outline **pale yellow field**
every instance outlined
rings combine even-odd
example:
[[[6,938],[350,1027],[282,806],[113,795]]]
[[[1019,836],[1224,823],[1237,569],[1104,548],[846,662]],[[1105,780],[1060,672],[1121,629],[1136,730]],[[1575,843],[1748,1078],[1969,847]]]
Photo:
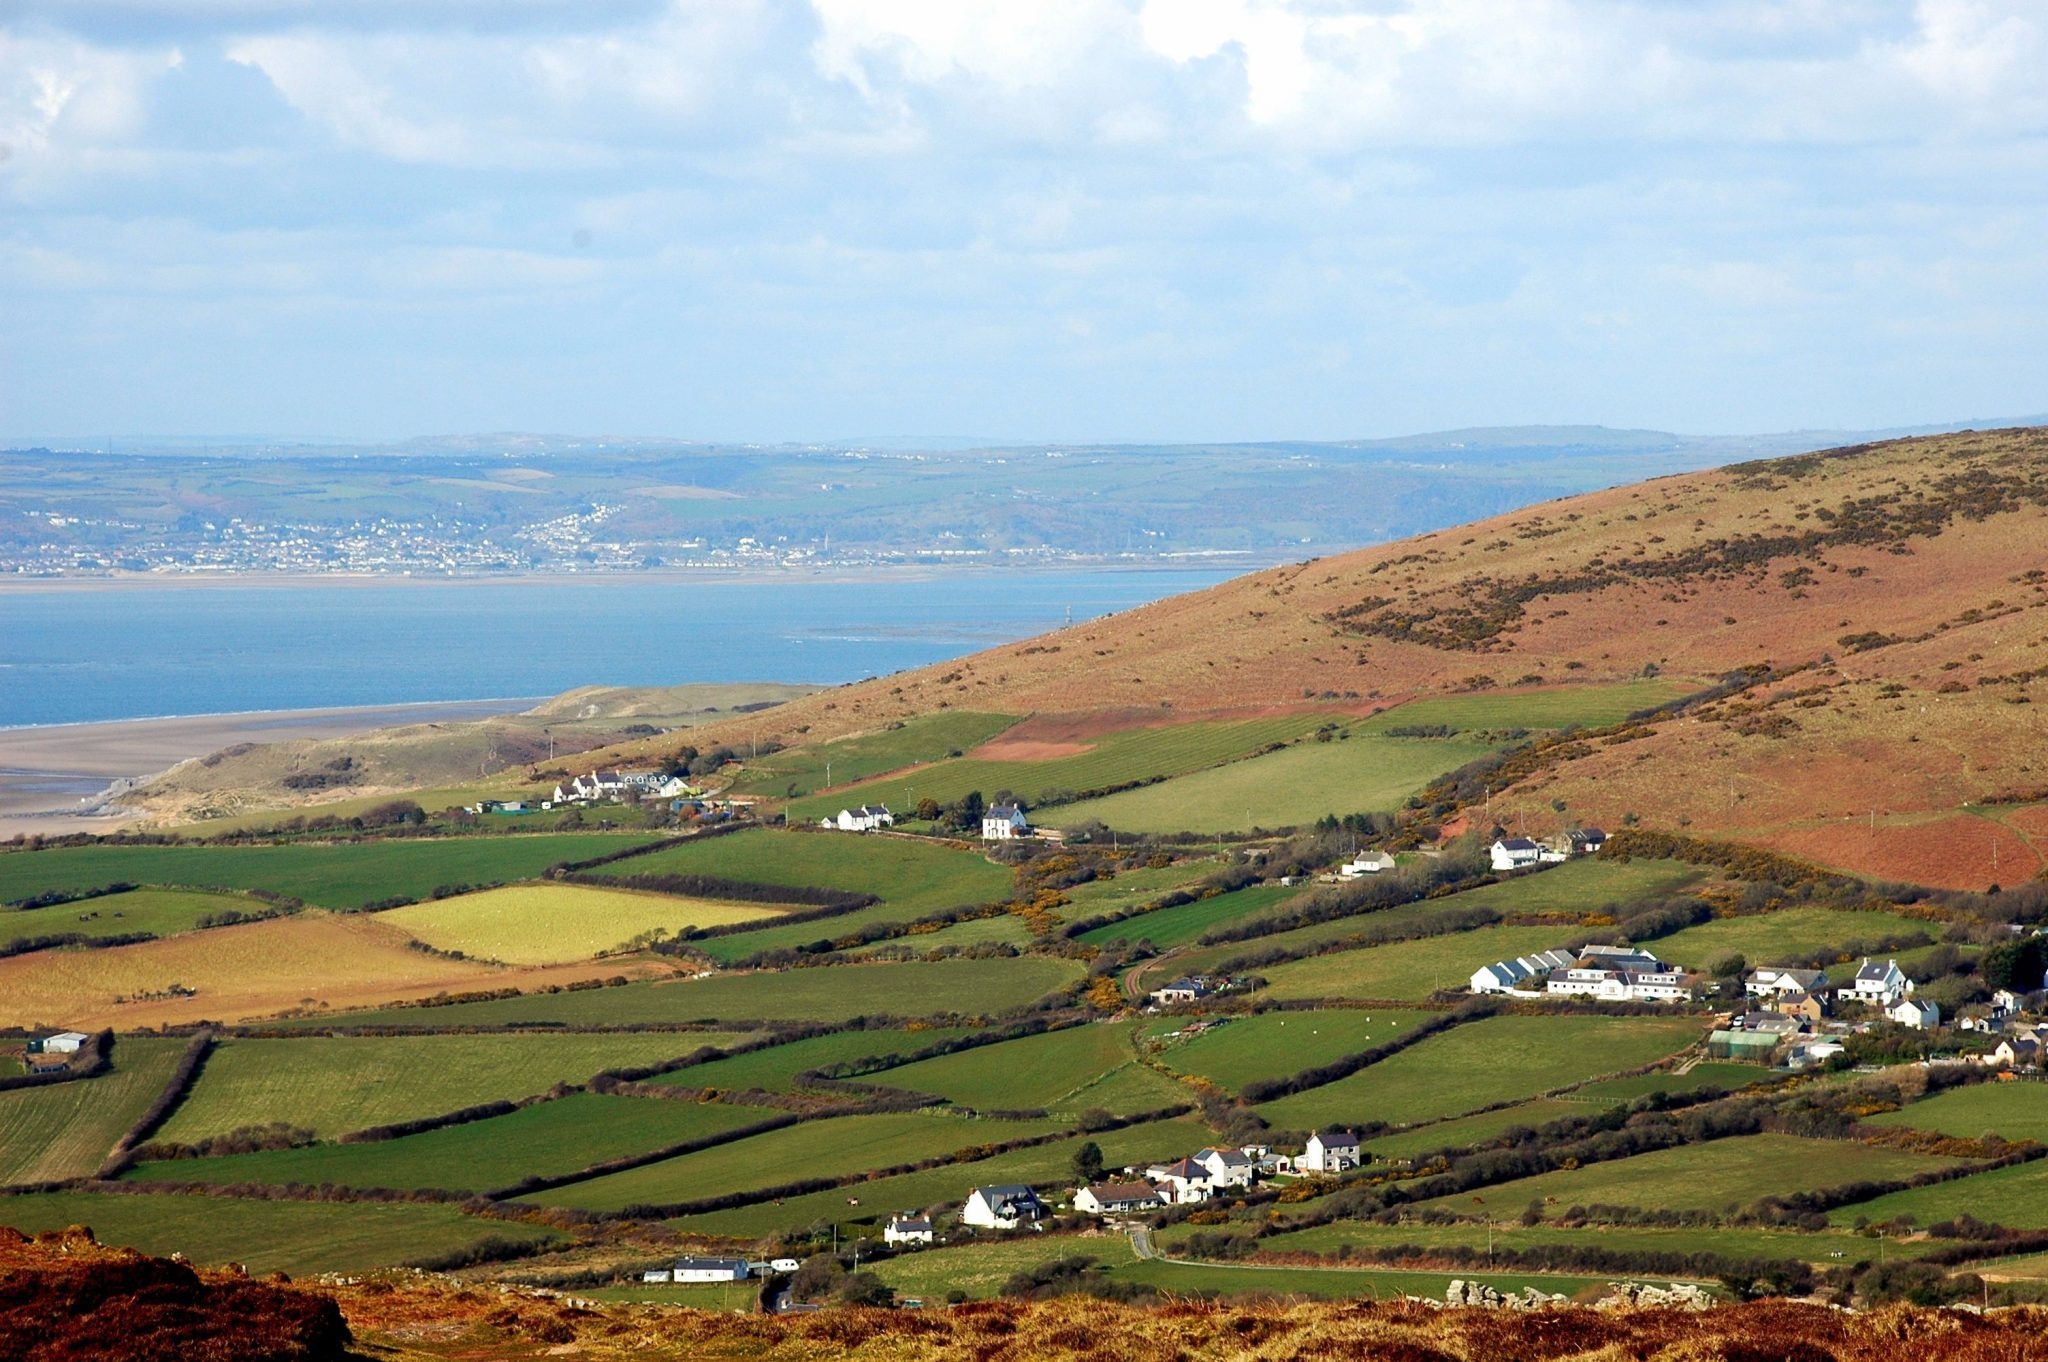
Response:
[[[707,928],[779,916],[773,908],[571,884],[523,884],[477,892],[391,910],[377,915],[437,949],[458,951],[476,958],[515,964],[543,965],[585,960],[620,947],[657,928],[673,934],[689,927]]]
[[[405,931],[373,916],[344,916],[309,910],[294,916],[109,949],[47,951],[0,960],[0,1025],[60,1024],[86,1030],[107,1024],[125,1028],[209,1019],[229,1022],[303,1007],[340,1009],[470,990],[511,987],[525,989],[623,973],[663,972],[618,961],[543,969],[514,969],[448,959],[409,948]],[[166,993],[175,984],[196,991],[192,997],[136,997]]]

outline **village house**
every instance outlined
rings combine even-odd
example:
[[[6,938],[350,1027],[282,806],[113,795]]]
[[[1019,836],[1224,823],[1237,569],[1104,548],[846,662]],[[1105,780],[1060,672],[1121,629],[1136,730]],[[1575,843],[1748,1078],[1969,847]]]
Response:
[[[1396,865],[1394,857],[1384,852],[1366,852],[1339,866],[1336,873],[1340,879],[1349,880],[1394,869]]]
[[[1574,856],[1596,854],[1603,848],[1608,835],[1596,826],[1567,830],[1552,840],[1552,844]]]
[[[1190,1204],[1206,1201],[1214,1194],[1215,1186],[1209,1169],[1192,1158],[1184,1158],[1168,1164],[1154,1165],[1145,1170],[1147,1178],[1167,1193],[1174,1204]]]
[[[751,1270],[747,1260],[739,1258],[686,1256],[676,1260],[672,1270],[671,1280],[678,1284],[741,1281],[749,1278]]]
[[[1497,839],[1490,847],[1491,869],[1496,872],[1506,872],[1537,865],[1541,859],[1543,848],[1533,840],[1517,837]]]
[[[1148,997],[1151,1002],[1159,1006],[1169,1006],[1195,1002],[1212,995],[1216,990],[1211,981],[1204,977],[1194,976],[1178,978],[1149,993]]]
[[[883,1239],[889,1246],[911,1245],[929,1245],[935,1242],[935,1233],[931,1220],[925,1217],[900,1216],[891,1218],[885,1225]]]
[[[1102,1216],[1137,1214],[1155,1210],[1170,1203],[1170,1196],[1154,1186],[1140,1181],[1095,1183],[1081,1188],[1074,1194],[1073,1205],[1078,1212]]]
[[[1752,998],[1769,999],[1785,994],[1796,993],[1816,994],[1826,989],[1830,983],[1826,970],[1759,967],[1744,978],[1744,992]]]
[[[588,803],[622,798],[629,787],[626,777],[616,769],[603,769],[574,777],[567,785],[556,785],[552,803]]]
[[[1903,998],[1886,1009],[1885,1015],[1893,1022],[1917,1030],[1933,1029],[1940,1025],[1941,1015],[1939,1007],[1935,1003]]]
[[[1846,992],[1856,1001],[1882,1008],[1889,1008],[1914,992],[1914,986],[1892,959],[1880,965],[1865,957]]]
[[[1999,989],[1992,994],[1991,1002],[1995,1014],[2009,1016],[2019,1013],[2023,1009],[2023,996],[2011,989]]]
[[[1515,990],[1535,979],[1574,964],[1578,957],[1562,950],[1548,950],[1537,954],[1498,962],[1475,971],[1469,983],[1473,993],[1503,993]]]
[[[1569,969],[1549,975],[1546,991],[1551,995],[1588,997],[1606,1001],[1645,1001],[1668,1002],[1689,1000],[1697,996],[1702,982],[1694,975],[1663,962],[1647,953],[1626,948],[1589,946]]]
[[[1219,1189],[1234,1187],[1249,1187],[1255,1174],[1255,1160],[1239,1149],[1204,1148],[1192,1156],[1193,1161],[1208,1171],[1213,1186]]]
[[[1827,994],[1822,993],[1789,992],[1777,995],[1765,1003],[1772,1011],[1811,1023],[1820,1021],[1832,1014]]]
[[[1294,1162],[1297,1170],[1327,1173],[1341,1172],[1359,1166],[1361,1159],[1361,1147],[1355,1135],[1342,1131],[1314,1132],[1309,1139],[1304,1153]]]
[[[1742,1030],[1754,1034],[1763,1034],[1782,1039],[1804,1033],[1807,1025],[1803,1018],[1775,1012],[1752,1012],[1736,1019],[1736,1023]]]
[[[1014,803],[1002,803],[985,808],[981,835],[983,840],[1008,840],[1029,836],[1031,829],[1022,807]]]
[[[2039,1038],[2032,1034],[2016,1033],[2003,1038],[1991,1052],[1987,1061],[1995,1066],[2013,1070],[2037,1068],[2041,1061],[2043,1048]]]
[[[1028,1225],[1034,1226],[1048,1214],[1048,1209],[1029,1186],[1021,1184],[1006,1184],[973,1189],[965,1203],[960,1217],[963,1224],[977,1228],[1012,1230]]]
[[[894,816],[885,805],[865,805],[857,809],[841,809],[834,820],[827,820],[826,826],[833,827],[840,831],[861,832],[875,831],[894,824]]]

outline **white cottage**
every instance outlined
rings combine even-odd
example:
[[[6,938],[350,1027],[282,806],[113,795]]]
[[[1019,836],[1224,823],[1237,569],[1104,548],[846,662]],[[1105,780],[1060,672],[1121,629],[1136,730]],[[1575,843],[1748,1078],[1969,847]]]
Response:
[[[1359,1166],[1361,1159],[1361,1147],[1355,1135],[1342,1131],[1314,1132],[1308,1140],[1304,1154],[1296,1162],[1297,1169],[1328,1173],[1340,1172]]]
[[[961,1223],[978,1228],[1009,1230],[1035,1224],[1048,1214],[1048,1209],[1028,1185],[1008,1184],[973,1189],[961,1211]]]

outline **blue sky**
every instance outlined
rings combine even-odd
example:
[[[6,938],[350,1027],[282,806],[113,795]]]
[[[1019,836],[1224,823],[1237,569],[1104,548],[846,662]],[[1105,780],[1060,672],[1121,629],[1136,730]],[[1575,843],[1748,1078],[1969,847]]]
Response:
[[[1339,438],[1478,424],[1584,421],[1708,432],[1892,425],[2048,410],[2048,4],[2038,0],[1369,0],[91,0],[11,0],[0,22],[0,436],[259,433],[352,438],[505,429],[771,441],[898,436],[1143,440]]]

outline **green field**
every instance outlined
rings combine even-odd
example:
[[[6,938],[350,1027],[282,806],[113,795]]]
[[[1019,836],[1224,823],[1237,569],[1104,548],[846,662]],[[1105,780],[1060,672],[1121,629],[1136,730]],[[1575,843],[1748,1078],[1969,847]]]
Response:
[[[659,1084],[734,1092],[751,1090],[794,1091],[796,1075],[828,1064],[907,1054],[972,1032],[962,1028],[933,1028],[922,1030],[849,1030],[796,1041],[668,1072],[647,1081]]]
[[[550,1237],[548,1231],[513,1221],[477,1219],[446,1205],[275,1201],[211,1196],[125,1195],[63,1192],[0,1198],[0,1223],[31,1233],[87,1225],[104,1244],[133,1247],[158,1256],[181,1253],[200,1265],[244,1264],[254,1273],[360,1272],[452,1251],[491,1237],[524,1240]]]
[[[1462,904],[1462,894],[1358,914],[1244,940],[1189,948],[1175,958],[1174,968],[1181,973],[1215,973],[1220,964],[1251,953],[1274,949],[1302,951],[1361,945],[1366,940],[1437,931]],[[1265,966],[1263,973],[1279,966]],[[1469,980],[1470,970],[1462,978]]]
[[[524,1198],[535,1204],[614,1212],[638,1204],[663,1205],[814,1178],[840,1176],[946,1155],[975,1146],[1049,1133],[1060,1128],[1052,1121],[973,1120],[949,1115],[908,1113],[841,1117],[814,1121]],[[977,1177],[970,1167],[956,1172],[959,1178]]]
[[[956,1211],[973,1187],[1018,1181],[1063,1194],[1073,1189],[1072,1159],[1083,1142],[1096,1142],[1109,1169],[1169,1160],[1189,1154],[1214,1140],[1214,1135],[1194,1117],[1181,1117],[1092,1135],[1079,1135],[978,1161],[867,1181],[854,1188],[835,1189],[768,1203],[704,1213],[666,1222],[686,1233],[747,1238],[838,1225],[872,1225],[897,1212],[938,1207]]]
[[[707,1044],[732,1043],[734,1035],[715,1033],[604,1034],[513,1034],[222,1040],[210,1055],[198,1081],[158,1134],[162,1140],[189,1143],[244,1127],[282,1122],[309,1129],[324,1139],[379,1125],[439,1115],[488,1102],[535,1096],[559,1082],[580,1083],[607,1069],[652,1064],[688,1054]]]
[[[533,878],[554,864],[585,860],[651,840],[646,835],[595,833],[481,836],[346,843],[211,847],[118,846],[101,845],[0,853],[0,903],[48,891],[91,889],[118,882],[192,888],[267,889],[327,908],[350,909],[391,897],[422,898],[439,886],[509,882]]]
[[[610,1159],[671,1146],[762,1121],[777,1114],[762,1108],[579,1093],[481,1121],[443,1127],[394,1140],[347,1144],[324,1144],[285,1150],[141,1164],[125,1176],[133,1181],[208,1182],[223,1186],[250,1183],[484,1191],[514,1184],[527,1175],[562,1176]]]
[[[1254,1079],[1282,1077],[1390,1042],[1435,1014],[1423,1011],[1331,1009],[1327,1010],[1274,1012],[1228,1021],[1192,1038],[1169,1043],[1157,1056],[1162,1064],[1176,1071],[1205,1077],[1233,1093]],[[1155,1030],[1172,1030],[1179,1023],[1162,1023]]]
[[[1575,1089],[1570,1095],[1574,1099],[1625,1103],[1653,1093],[1683,1093],[1711,1087],[1733,1092],[1781,1076],[1756,1065],[1703,1061],[1682,1074],[1663,1071],[1591,1083]]]
[[[1298,743],[1280,751],[1194,772],[1161,783],[1058,807],[1043,814],[1049,825],[1068,828],[1090,819],[1129,832],[1248,832],[1253,829],[1305,826],[1329,814],[1390,812],[1430,781],[1495,749],[1493,744],[1472,738],[1431,739],[1354,736],[1344,740]]]
[[[999,943],[1023,948],[1037,939],[1025,919],[1010,913],[1002,913],[995,916],[971,918],[930,931],[913,932],[886,938],[851,950],[847,953],[855,958],[907,951],[920,954],[942,949]]]
[[[1139,915],[1086,932],[1076,939],[1091,945],[1146,941],[1160,949],[1189,943],[1221,924],[1234,924],[1268,911],[1305,893],[1305,887],[1264,884]]]
[[[186,1040],[117,1035],[110,1070],[96,1077],[0,1092],[0,1185],[29,1183],[89,1175],[105,1161],[118,1139],[137,1121],[165,1088]]]
[[[1877,1258],[1875,1241],[1843,1232],[1805,1232],[1740,1228],[1599,1226],[1575,1229],[1545,1224],[1525,1227],[1510,1219],[1499,1219],[1492,1225],[1491,1244],[1504,1251],[1558,1247],[1582,1247],[1632,1253],[1715,1253],[1738,1259],[1772,1259],[1827,1264]],[[1436,1225],[1408,1222],[1391,1225],[1353,1221],[1343,1221],[1271,1236],[1259,1241],[1262,1252],[1334,1254],[1346,1244],[1362,1255],[1403,1247],[1485,1249],[1490,1241],[1487,1224],[1469,1221]],[[1911,1249],[1930,1250],[1935,1245],[1893,1245],[1893,1256],[1910,1256]],[[1173,1242],[1170,1236],[1160,1235],[1163,1244]]]
[[[0,910],[0,947],[19,939],[69,934],[98,938],[144,933],[161,938],[194,929],[201,918],[228,912],[254,914],[272,911],[269,904],[245,896],[174,890],[141,889],[36,909]]]
[[[1416,700],[1382,712],[1360,726],[1372,732],[1405,725],[1446,725],[1460,730],[1525,728],[1530,729],[1603,726],[1619,722],[1633,712],[1659,705],[1684,694],[1688,687],[1672,682],[1650,680],[1601,685],[1567,686],[1537,691],[1487,693]]]
[[[1028,958],[893,962],[717,975],[713,977],[454,1004],[430,1008],[398,1008],[330,1015],[310,1024],[386,1025],[438,1029],[460,1026],[519,1024],[608,1025],[718,1020],[739,1023],[768,1020],[831,1022],[858,1016],[963,1014],[984,1017],[1017,1009],[1079,978],[1081,966],[1074,961]]]
[[[1610,904],[1627,903],[1676,894],[1710,877],[1702,868],[1674,861],[1646,859],[1612,860],[1596,855],[1579,857],[1534,873],[1518,873],[1498,882],[1463,892],[1451,900],[1459,905],[1491,908],[1504,914],[1592,913]]]
[[[1204,877],[1219,868],[1220,862],[1212,856],[1197,855],[1160,868],[1145,867],[1119,871],[1114,877],[1098,879],[1064,890],[1072,902],[1058,911],[1064,922],[1102,915],[1138,906],[1161,896],[1172,889],[1191,888]]]
[[[1399,1126],[1464,1114],[1490,1105],[1529,1098],[1577,1080],[1641,1065],[1674,1053],[1704,1036],[1704,1025],[1691,1018],[1564,1016],[1500,1016],[1464,1025],[1425,1040],[1347,1078],[1261,1105],[1258,1112],[1278,1128],[1304,1130],[1336,1123],[1354,1125],[1374,1119]]]
[[[1375,1135],[1365,1142],[1367,1154],[1376,1161],[1406,1160],[1447,1148],[1459,1148],[1485,1143],[1518,1126],[1539,1127],[1551,1122],[1597,1114],[1599,1106],[1549,1099],[1536,1099],[1502,1109],[1420,1125],[1398,1133]]]
[[[1773,1133],[1722,1139],[1537,1175],[1498,1185],[1477,1194],[1461,1193],[1420,1204],[1464,1215],[1517,1216],[1533,1202],[1542,1202],[1549,1217],[1575,1206],[1610,1205],[1647,1209],[1720,1211],[1746,1207],[1760,1198],[1863,1181],[1898,1179],[1956,1164],[1954,1160],[1842,1141],[1820,1141]],[[1831,1217],[1843,1224],[1844,1211]]]
[[[1266,744],[1303,738],[1327,721],[1344,719],[1341,715],[1311,713],[1232,721],[1200,721],[1153,728],[1133,728],[1103,735],[1084,753],[1047,760],[1005,761],[969,757],[947,760],[911,772],[859,785],[833,796],[798,800],[790,806],[790,819],[814,821],[856,801],[884,803],[900,814],[928,796],[944,804],[979,790],[988,800],[1006,789],[1024,800],[1028,809],[1036,809],[1051,794],[1104,788],[1155,777],[1182,775],[1251,755]]]
[[[436,949],[458,951],[469,957],[515,964],[551,964],[582,960],[619,949],[653,931],[675,936],[689,927],[707,928],[780,918],[779,911],[757,904],[738,904],[574,884],[531,883],[445,898],[389,911],[379,916]]]
[[[1833,1210],[1828,1217],[1835,1226],[1888,1222],[1904,1216],[1923,1227],[1967,1214],[1985,1221],[2017,1228],[2048,1228],[2048,1164],[2037,1160],[1928,1186],[1895,1192]]]
[[[1073,1109],[1072,1097],[1102,1076],[1135,1063],[1130,1024],[1092,1023],[962,1051],[869,1075],[865,1081],[937,1095],[964,1107],[987,1110]]]
[[[884,731],[783,751],[749,762],[732,787],[734,793],[776,796],[805,795],[827,786],[828,764],[830,785],[843,786],[918,764],[939,761],[988,741],[1018,721],[1010,716],[964,712],[945,712],[917,717]]]
[[[1919,932],[1938,940],[1941,925],[1887,913],[1832,911],[1823,908],[1795,907],[1768,913],[1722,918],[1691,927],[1648,944],[1660,957],[1696,968],[1724,951],[1744,953],[1752,968],[1856,941],[1873,941],[1889,936]]]
[[[1471,931],[1326,954],[1266,967],[1258,971],[1268,982],[1268,993],[1276,999],[1341,998],[1419,1000],[1440,989],[1465,990],[1473,972],[1495,961],[1558,946],[1565,930],[1548,926],[1492,926]],[[1236,944],[1239,954],[1270,943],[1263,941]]]
[[[1869,1124],[1929,1130],[1973,1140],[1992,1133],[2011,1141],[2030,1140],[2048,1144],[2048,1088],[2038,1081],[1984,1082],[1955,1088],[1902,1109],[1865,1118]]]

